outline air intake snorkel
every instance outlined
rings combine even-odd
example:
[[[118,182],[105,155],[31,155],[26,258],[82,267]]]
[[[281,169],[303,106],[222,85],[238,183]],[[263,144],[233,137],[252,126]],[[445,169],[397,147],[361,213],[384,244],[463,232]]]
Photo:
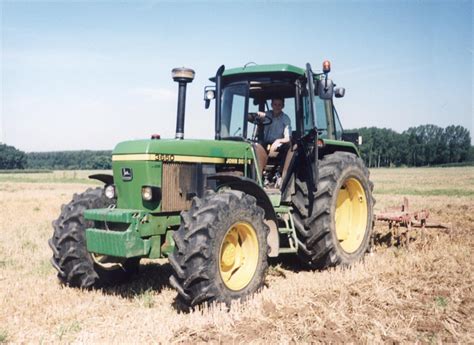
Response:
[[[222,76],[225,69],[225,65],[221,65],[218,70],[217,70],[215,79],[216,81],[216,101],[215,106],[216,104],[215,117],[215,140],[220,140],[221,138],[221,110],[222,88]]]
[[[185,113],[186,91],[186,84],[193,81],[195,75],[195,71],[191,69],[182,67],[183,68],[174,68],[172,71],[172,77],[174,81],[179,83],[178,104],[177,108],[177,112],[176,133],[175,138],[180,140],[184,139],[184,127]]]

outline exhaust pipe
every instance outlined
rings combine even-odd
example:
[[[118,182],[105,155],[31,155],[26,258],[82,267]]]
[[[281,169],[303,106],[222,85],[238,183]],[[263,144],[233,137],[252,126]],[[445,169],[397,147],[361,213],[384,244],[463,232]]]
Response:
[[[195,71],[191,69],[182,67],[183,68],[174,68],[172,71],[172,77],[174,81],[179,83],[178,103],[177,110],[177,114],[176,131],[175,138],[180,140],[184,139],[184,127],[185,113],[186,91],[186,84],[193,81],[195,75]]]
[[[215,140],[220,140],[221,138],[221,132],[220,134],[221,126],[221,110],[222,88],[222,76],[224,72],[226,66],[222,65],[221,65],[218,70],[217,70],[215,79],[216,85],[216,99],[215,122]]]

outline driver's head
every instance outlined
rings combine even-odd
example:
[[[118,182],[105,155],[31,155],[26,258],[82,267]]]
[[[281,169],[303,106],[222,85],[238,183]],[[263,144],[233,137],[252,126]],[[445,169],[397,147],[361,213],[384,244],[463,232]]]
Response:
[[[279,97],[274,97],[276,98],[272,98],[271,105],[274,115],[278,115],[283,112],[282,111],[284,107],[284,99]]]

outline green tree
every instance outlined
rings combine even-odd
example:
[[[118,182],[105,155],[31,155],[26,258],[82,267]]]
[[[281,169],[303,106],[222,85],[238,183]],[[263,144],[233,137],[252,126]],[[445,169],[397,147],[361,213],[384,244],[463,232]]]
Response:
[[[69,151],[47,152],[34,152],[28,154],[28,167],[32,169],[49,169],[64,170],[87,169],[111,169],[111,151],[98,151],[82,150],[80,151]]]
[[[24,169],[27,164],[27,157],[25,153],[15,148],[15,147],[0,143],[0,169]]]
[[[448,126],[445,130],[445,132],[449,154],[449,163],[454,163],[466,161],[468,157],[471,144],[471,139],[469,131],[465,128],[461,126]]]
[[[469,152],[467,157],[466,161],[470,162],[474,162],[474,146],[470,146]]]
[[[99,155],[101,156],[96,156],[91,159],[91,165],[92,169],[96,169],[101,170],[111,169],[111,160],[110,156]]]
[[[378,167],[396,165],[404,164],[402,152],[404,151],[399,146],[403,140],[400,134],[390,129],[382,128],[382,129],[374,127],[366,128],[365,127],[357,130],[364,140],[360,148],[362,157],[368,167]]]

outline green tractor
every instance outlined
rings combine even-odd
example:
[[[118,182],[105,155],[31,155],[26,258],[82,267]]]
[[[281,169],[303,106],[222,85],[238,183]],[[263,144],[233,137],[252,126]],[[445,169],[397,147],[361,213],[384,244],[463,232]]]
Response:
[[[173,79],[179,83],[176,139],[162,139],[156,134],[148,140],[136,140],[119,143],[113,151],[112,161],[113,175],[97,174],[89,177],[102,181],[104,186],[74,196],[70,203],[63,206],[59,218],[53,222],[54,232],[49,244],[53,252],[52,263],[62,284],[81,288],[93,288],[119,283],[138,271],[140,258],[167,258],[173,270],[169,283],[177,290],[177,304],[187,308],[210,302],[230,303],[233,299],[244,299],[259,290],[264,282],[269,258],[293,253],[312,270],[338,265],[349,265],[360,259],[368,250],[372,229],[373,205],[372,188],[368,171],[360,157],[356,135],[343,132],[333,101],[334,97],[343,97],[345,90],[336,86],[328,77],[331,65],[325,60],[322,73],[314,73],[308,63],[305,69],[286,64],[268,65],[253,65],[226,70],[222,65],[210,80],[215,84],[204,89],[205,108],[215,101],[215,140],[184,140],[184,124],[186,87],[194,78],[194,70],[182,68],[172,70]],[[269,102],[276,97],[284,100],[286,113],[291,121],[291,139],[282,160],[269,157],[262,141],[262,135],[272,119],[254,115],[269,109]]]

